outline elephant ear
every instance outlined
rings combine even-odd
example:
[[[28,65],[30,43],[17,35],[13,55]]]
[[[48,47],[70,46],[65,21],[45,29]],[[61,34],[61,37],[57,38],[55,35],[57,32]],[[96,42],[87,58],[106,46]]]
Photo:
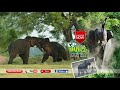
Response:
[[[45,38],[46,41],[49,42],[50,42],[49,38]]]
[[[95,31],[94,30],[90,30],[88,35],[88,39],[89,39],[93,41],[95,41]]]
[[[36,37],[32,37],[28,40],[30,40],[30,46],[32,47],[36,45],[37,43],[37,38]]]
[[[38,38],[38,42],[40,45],[44,45],[48,43],[50,43],[49,38]]]
[[[25,40],[26,39],[28,42],[29,40],[30,46],[34,47],[33,46],[33,40],[31,36],[26,36]]]
[[[31,47],[35,46],[35,44],[33,40],[30,40],[30,45]]]
[[[37,38],[38,43],[42,42],[43,38]]]
[[[37,43],[37,38],[35,37],[28,36],[25,38],[28,42],[29,41],[31,47],[35,46]]]
[[[107,30],[107,41],[108,43],[109,39],[114,38],[112,30]]]

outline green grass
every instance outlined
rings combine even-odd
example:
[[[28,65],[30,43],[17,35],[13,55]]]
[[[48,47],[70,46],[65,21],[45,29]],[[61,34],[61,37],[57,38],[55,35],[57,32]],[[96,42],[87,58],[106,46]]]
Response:
[[[72,73],[58,74],[60,73],[56,74],[58,73],[52,73],[44,74],[46,73],[42,74],[40,73],[36,74],[32,73],[28,74],[26,73],[22,73],[24,74],[0,74],[0,78],[73,78],[73,74]],[[33,64],[34,65],[30,64],[28,65],[2,65],[1,64],[0,69],[70,69],[72,68],[68,65],[49,65],[43,64],[45,65]]]
[[[24,65],[23,66],[22,61],[20,57],[16,57],[13,61],[13,64],[8,65],[7,63],[9,58],[8,57],[5,59],[7,60],[1,63],[0,64],[0,69],[71,69],[71,67],[70,63],[74,61],[67,61],[57,62],[53,63],[52,58],[51,56],[45,63],[41,63],[42,57],[38,56],[35,57],[30,57],[29,59],[29,63],[28,65]],[[74,78],[72,73],[58,74],[60,73],[56,74],[58,73],[43,74],[39,73],[37,74],[31,74],[33,73],[29,74],[26,73],[22,74],[5,74],[1,73],[0,76],[0,78]]]
[[[64,60],[60,62],[54,62],[53,64],[53,60],[52,57],[49,57],[47,61],[46,60],[44,64],[50,65],[62,65],[60,64],[70,65],[70,63],[75,61],[76,60],[64,61]],[[42,56],[38,56],[34,57],[29,57],[28,65],[29,64],[36,64],[43,65],[43,63],[41,63],[42,59]],[[13,61],[13,64],[11,65],[22,65],[22,59],[20,57],[16,57]],[[1,65],[6,65],[9,59],[9,57],[6,57],[6,61],[2,62],[3,63],[0,62]]]
[[[70,65],[49,65],[43,64],[45,65],[34,64],[30,64],[28,65],[0,65],[0,69],[12,69],[10,68],[15,69],[33,69],[31,68],[36,69],[71,69]]]
[[[71,69],[71,62],[73,62],[76,60],[64,61],[64,60],[60,62],[57,62],[53,63],[52,58],[53,57],[49,57],[49,58],[45,63],[41,63],[42,57],[38,56],[34,57],[30,57],[29,60],[29,64],[25,65],[22,64],[22,61],[20,57],[18,57],[13,60],[13,64],[12,65],[8,65],[7,63],[9,58],[7,57],[5,61],[4,62],[0,62],[0,69]],[[57,73],[41,74],[42,73],[35,74],[31,73],[31,74],[26,73],[22,74],[6,74],[0,73],[0,78],[74,78],[72,73],[57,74]],[[114,75],[112,74],[95,74],[93,75],[89,75],[82,78],[114,78]]]
[[[71,73],[65,73],[61,74],[57,73],[59,74],[55,73],[52,73],[48,74],[50,73],[46,74],[45,73],[41,74],[41,73],[36,74],[32,73],[28,74],[26,73],[22,73],[24,74],[0,74],[0,78],[73,78],[73,74]],[[70,65],[49,65],[43,64],[45,65],[33,64],[34,65],[30,64],[28,65],[0,65],[0,69],[71,69]]]
[[[0,78],[73,78],[73,75],[71,74],[57,74],[51,73],[53,74],[0,74]]]

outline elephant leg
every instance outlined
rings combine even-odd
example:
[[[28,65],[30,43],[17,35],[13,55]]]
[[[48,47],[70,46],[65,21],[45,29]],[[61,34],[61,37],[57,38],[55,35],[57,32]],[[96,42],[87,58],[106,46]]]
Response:
[[[57,62],[58,60],[58,62],[63,60],[59,57],[58,57],[57,53],[55,56],[54,54],[53,61],[53,62]]]
[[[58,62],[62,61],[62,59],[63,58],[59,57],[57,59]]]
[[[28,64],[28,56],[24,54],[21,54],[19,55],[23,61],[23,64]]]
[[[78,75],[80,75],[80,69],[78,69]]]
[[[85,71],[87,75],[88,73],[87,69],[86,68]]]
[[[10,53],[10,58],[8,62],[8,64],[12,64],[13,63],[13,59],[18,55],[16,53],[12,53],[11,55]]]
[[[49,55],[48,54],[44,54],[43,58],[41,63],[43,63],[48,59]]]
[[[57,62],[58,57],[57,59],[56,55],[54,58],[53,56],[53,62]]]
[[[57,51],[53,56],[53,62],[55,62],[60,61],[58,59],[59,57]]]
[[[62,61],[62,59],[61,55],[58,55],[57,60],[58,62]]]

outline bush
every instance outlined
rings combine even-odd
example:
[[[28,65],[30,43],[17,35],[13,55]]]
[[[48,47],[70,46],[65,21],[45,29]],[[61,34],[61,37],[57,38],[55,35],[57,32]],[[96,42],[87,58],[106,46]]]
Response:
[[[94,74],[83,77],[85,78],[114,78],[114,74],[110,74],[112,73],[108,74]]]
[[[116,49],[114,53],[115,60],[116,60],[115,64],[113,64],[113,68],[116,69],[120,69],[120,47]],[[115,77],[120,77],[120,74],[118,73],[114,73]]]

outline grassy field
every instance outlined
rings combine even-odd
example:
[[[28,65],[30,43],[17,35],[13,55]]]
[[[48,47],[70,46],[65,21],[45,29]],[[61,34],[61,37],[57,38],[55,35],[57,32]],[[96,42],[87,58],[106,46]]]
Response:
[[[53,63],[52,61],[52,57],[49,58],[45,63],[41,63],[42,57],[37,56],[35,57],[30,57],[29,60],[29,64],[27,65],[23,65],[22,62],[21,58],[18,57],[14,59],[13,63],[12,65],[8,65],[7,63],[9,58],[7,57],[6,56],[6,60],[2,62],[0,62],[0,69],[71,69],[71,67],[70,63],[74,61],[75,60],[67,61],[57,62]],[[74,78],[72,73],[62,73],[64,74],[58,73],[47,73],[45,74],[46,73],[40,74],[42,73],[36,73],[38,74],[33,73],[27,74],[29,73],[17,74],[10,74],[0,73],[0,78]]]
[[[65,61],[57,62],[53,63],[52,59],[50,56],[49,58],[45,63],[41,63],[42,57],[38,56],[34,57],[30,57],[29,59],[29,63],[28,65],[24,65],[23,66],[22,61],[20,57],[18,57],[13,60],[13,64],[11,65],[6,64],[8,63],[8,59],[10,58],[6,57],[5,56],[5,60],[1,61],[0,62],[0,70],[5,69],[69,69],[70,71],[70,73],[31,73],[27,74],[29,73],[16,74],[0,73],[0,78],[74,78],[71,67],[71,62],[75,62],[76,60]],[[96,74],[94,75],[90,75],[83,77],[86,78],[112,78],[115,76],[112,74]]]
[[[73,75],[71,74],[0,74],[0,78],[73,78]]]
[[[58,73],[59,74],[55,73],[46,73],[40,74],[42,73],[35,74],[37,73],[33,73],[27,74],[29,73],[17,74],[2,74],[1,72],[0,77],[1,78],[73,78],[73,74],[71,73],[62,73],[64,74]],[[45,65],[33,64],[34,65],[31,64],[29,65],[2,65],[1,64],[0,69],[71,69],[70,65],[49,65],[43,64]]]

